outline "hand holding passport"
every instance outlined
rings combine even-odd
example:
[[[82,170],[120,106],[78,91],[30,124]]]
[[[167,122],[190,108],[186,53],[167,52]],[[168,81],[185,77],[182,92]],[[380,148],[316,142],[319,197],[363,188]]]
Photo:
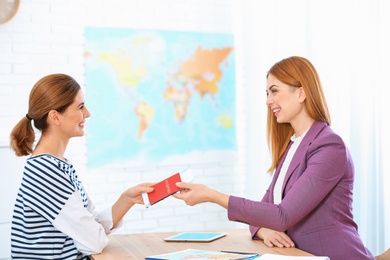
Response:
[[[146,207],[148,207],[158,202],[175,193],[181,189],[176,186],[177,181],[178,182],[190,182],[194,179],[192,173],[190,169],[185,170],[177,173],[156,184],[152,186],[155,190],[149,193],[142,193],[143,200]]]

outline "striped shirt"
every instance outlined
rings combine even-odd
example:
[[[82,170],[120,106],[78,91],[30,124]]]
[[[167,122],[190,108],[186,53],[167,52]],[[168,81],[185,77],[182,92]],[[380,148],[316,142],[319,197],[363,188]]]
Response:
[[[72,164],[51,155],[44,154],[31,157],[27,160],[23,173],[23,177],[16,200],[11,227],[11,251],[12,259],[88,259],[87,255],[100,252],[109,243],[106,235],[112,227],[111,208],[98,215],[94,210],[93,205],[84,191],[81,183]]]

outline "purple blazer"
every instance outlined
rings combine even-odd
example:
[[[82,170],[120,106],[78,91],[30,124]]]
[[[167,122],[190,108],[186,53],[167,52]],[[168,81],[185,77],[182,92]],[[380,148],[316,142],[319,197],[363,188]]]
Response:
[[[285,232],[294,242],[297,248],[319,256],[329,256],[331,260],[346,260],[375,259],[369,250],[364,246],[358,233],[357,226],[353,219],[352,206],[353,195],[354,169],[352,158],[342,139],[324,122],[314,122],[301,142],[288,168],[282,187],[282,202],[278,205],[273,203],[273,192],[276,181],[287,153],[283,157],[275,172],[273,179],[261,202],[230,196],[228,207],[228,219],[249,224],[253,239],[258,239],[255,235],[259,228],[263,227]]]

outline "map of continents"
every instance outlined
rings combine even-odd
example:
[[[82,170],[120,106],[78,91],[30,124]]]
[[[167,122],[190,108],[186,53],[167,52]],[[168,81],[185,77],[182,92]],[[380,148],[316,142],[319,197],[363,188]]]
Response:
[[[146,165],[162,163],[174,159],[178,159],[185,163],[192,160],[210,159],[208,154],[231,152],[236,150],[235,104],[235,66],[232,34],[219,34],[115,28],[102,28],[88,27],[85,32],[86,42],[85,54],[86,62],[86,104],[92,114],[87,123],[87,140],[88,166],[93,167],[120,164]]]

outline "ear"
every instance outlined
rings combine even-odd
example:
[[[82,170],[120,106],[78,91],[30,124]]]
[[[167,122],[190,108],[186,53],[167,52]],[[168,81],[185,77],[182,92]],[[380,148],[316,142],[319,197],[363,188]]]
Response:
[[[49,123],[55,124],[56,125],[60,125],[60,122],[59,115],[58,111],[54,110],[51,110],[48,114],[48,119]]]
[[[300,102],[304,102],[306,98],[306,95],[304,90],[303,87],[300,87],[299,90],[299,100]]]

